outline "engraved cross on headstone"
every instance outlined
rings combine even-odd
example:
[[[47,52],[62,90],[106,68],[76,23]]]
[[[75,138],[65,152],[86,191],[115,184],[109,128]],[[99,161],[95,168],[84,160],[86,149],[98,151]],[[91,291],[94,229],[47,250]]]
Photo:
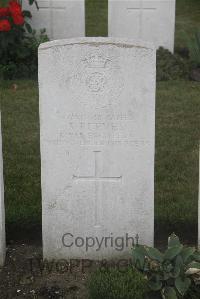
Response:
[[[132,7],[127,7],[127,10],[131,12],[135,12],[139,11],[140,15],[139,16],[139,34],[140,36],[138,37],[142,38],[143,36],[143,32],[144,16],[144,12],[147,11],[151,11],[155,12],[157,8],[155,7],[150,6],[146,5],[144,5],[144,1],[142,0],[140,0],[139,5]]]
[[[54,13],[57,11],[63,10],[62,11],[66,10],[66,6],[65,5],[61,6],[62,5],[56,5],[56,2],[54,1],[50,0],[48,1],[39,1],[38,5],[40,10],[47,10],[49,14],[50,20],[50,32],[51,38],[54,38]],[[55,2],[55,4],[53,3]]]
[[[101,176],[100,173],[101,163],[100,161],[101,151],[94,151],[94,157],[95,163],[94,172],[94,176],[78,176],[74,175],[73,178],[76,182],[84,181],[85,182],[94,182],[95,184],[95,226],[98,227],[100,226],[100,212],[99,214],[100,208],[100,192],[99,187],[100,183],[105,182],[112,182],[116,183],[121,182],[122,178],[122,176]]]

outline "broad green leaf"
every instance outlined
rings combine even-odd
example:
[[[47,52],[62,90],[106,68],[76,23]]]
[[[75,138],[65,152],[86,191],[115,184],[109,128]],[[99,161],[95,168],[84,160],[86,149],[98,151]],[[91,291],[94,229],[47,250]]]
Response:
[[[140,270],[144,270],[145,266],[145,262],[146,252],[145,247],[141,245],[137,245],[136,247],[135,245],[132,251],[133,258],[134,262],[134,266],[138,269]]]
[[[156,260],[160,262],[164,261],[163,260],[163,256],[160,251],[155,248],[148,247],[147,246],[146,251],[149,257],[150,258],[154,260]]]
[[[182,267],[184,264],[183,259],[181,255],[178,255],[176,258],[175,263],[175,267]]]
[[[183,248],[183,249],[181,253],[181,257],[182,256],[184,264],[186,261],[187,263],[188,258],[192,255],[194,254],[195,250],[195,248],[193,247],[187,247]]]
[[[178,235],[177,237],[174,233],[170,235],[168,239],[168,248],[171,248],[175,246],[180,246],[181,245]]]
[[[177,246],[171,247],[167,249],[164,255],[164,259],[166,260],[170,260],[170,261],[174,259],[179,253],[180,255],[181,250],[182,252],[183,247],[184,246],[181,245]]]
[[[176,257],[175,264],[174,268],[171,274],[171,277],[175,278],[179,276],[182,268],[183,266],[183,260],[181,256],[179,255]]]
[[[32,15],[30,11],[24,10],[23,13],[24,17],[31,18],[32,18]]]
[[[163,298],[166,299],[178,299],[175,289],[172,287],[166,287],[162,292]]]
[[[196,261],[200,262],[200,252],[198,251],[196,251],[193,255],[193,259]]]
[[[31,5],[35,4],[37,9],[39,9],[39,7],[37,1],[38,0],[29,0],[29,4]]]
[[[31,24],[25,23],[25,27],[27,31],[27,32],[31,34],[32,32],[32,27],[29,25]]]
[[[175,285],[179,293],[183,296],[188,290],[191,284],[191,280],[190,278],[186,278],[182,279],[183,278],[179,277],[175,279]]]

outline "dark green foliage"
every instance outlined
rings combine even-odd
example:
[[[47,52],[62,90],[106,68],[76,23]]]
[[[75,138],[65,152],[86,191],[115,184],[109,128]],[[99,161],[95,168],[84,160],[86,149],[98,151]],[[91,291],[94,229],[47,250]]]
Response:
[[[185,296],[184,295],[184,299],[200,299],[200,285],[191,284],[193,285],[191,287]]]
[[[48,37],[45,33],[45,30],[41,30],[40,34],[38,36],[35,31],[28,27],[31,34],[26,35],[23,28],[18,28],[16,34],[13,34],[13,32],[3,32],[2,37],[0,44],[0,79],[30,78],[34,78],[37,74],[38,58],[38,46],[43,42],[48,41]]]
[[[36,31],[31,29],[33,28],[30,25],[27,21],[32,17],[30,11],[23,11],[24,21],[24,25],[15,25],[11,17],[10,16],[9,21],[12,26],[10,31],[1,31],[0,34],[0,79],[4,79],[29,78],[33,78],[37,76],[38,62],[38,47],[40,43],[48,41],[48,38],[46,34],[44,29],[40,31],[39,35],[36,35]],[[31,6],[33,4],[37,6],[37,0],[27,0]],[[8,5],[9,1],[5,0],[1,5]],[[22,5],[22,0],[18,3]]]
[[[192,282],[197,282],[200,278],[199,271],[200,273],[200,252],[192,247],[184,247],[180,242],[179,238],[173,233],[168,239],[168,246],[165,252],[161,253],[158,249],[146,246],[140,245],[134,246],[133,251],[133,258],[134,266],[145,275],[148,279],[148,285],[150,289],[157,294],[158,290],[163,299],[175,299],[182,298],[188,292]]]
[[[147,291],[147,282],[141,274],[132,268],[131,267],[120,271],[116,269],[100,270],[93,273],[90,278],[89,283],[89,289],[90,299],[143,299]]]
[[[188,61],[177,54],[173,54],[169,51],[168,50],[161,47],[161,48],[158,49],[157,54],[157,81],[161,81],[174,80],[184,78],[188,78],[189,76],[189,65]]]

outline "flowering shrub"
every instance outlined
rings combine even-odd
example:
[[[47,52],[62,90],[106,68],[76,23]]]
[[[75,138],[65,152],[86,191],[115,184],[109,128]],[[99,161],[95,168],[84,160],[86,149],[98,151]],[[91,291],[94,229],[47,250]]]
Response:
[[[2,31],[6,32],[11,30],[11,26],[8,20],[4,19],[6,20],[1,20],[0,23],[0,31]]]
[[[23,25],[25,21],[24,16],[22,11],[22,7],[20,3],[16,1],[12,0],[13,1],[10,1],[7,7],[0,7],[0,32],[6,32],[10,31],[15,28],[14,27],[15,25],[20,26],[22,26]]]
[[[32,17],[30,11],[23,11],[21,1],[17,0],[11,0],[6,2],[4,6],[0,7],[0,78],[7,79],[12,79],[16,77],[32,77],[37,71],[37,47],[39,46],[40,42],[44,42],[48,40],[44,30],[37,36],[35,31],[31,29],[31,25],[26,21]],[[37,5],[36,0],[23,0],[28,2],[31,4],[35,3]]]

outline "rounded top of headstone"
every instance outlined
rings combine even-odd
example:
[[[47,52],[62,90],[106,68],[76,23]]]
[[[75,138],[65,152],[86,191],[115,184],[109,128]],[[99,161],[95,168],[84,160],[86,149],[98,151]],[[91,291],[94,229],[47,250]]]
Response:
[[[141,40],[126,39],[122,38],[94,37],[86,37],[82,38],[72,38],[68,39],[56,40],[40,44],[39,51],[44,50],[55,47],[63,46],[80,45],[87,45],[96,46],[107,45],[111,45],[123,48],[132,48],[134,47],[143,48],[155,50],[155,47],[153,43],[148,42]]]

